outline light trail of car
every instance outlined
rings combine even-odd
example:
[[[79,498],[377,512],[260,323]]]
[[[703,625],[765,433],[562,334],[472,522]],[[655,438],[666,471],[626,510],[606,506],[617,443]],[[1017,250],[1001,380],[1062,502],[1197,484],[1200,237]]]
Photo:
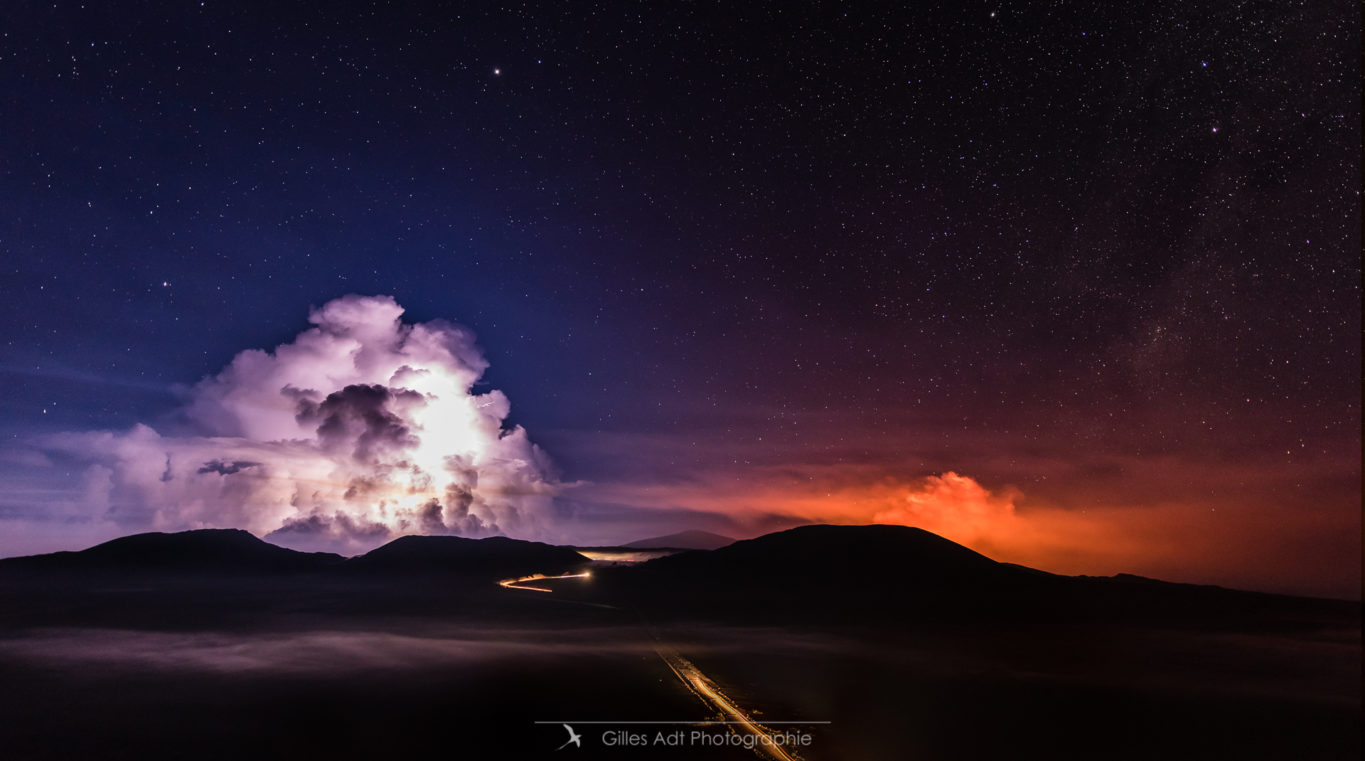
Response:
[[[752,719],[711,680],[693,664],[674,650],[660,642],[651,630],[650,635],[655,638],[655,651],[685,686],[705,702],[716,708],[729,719],[730,726],[764,739],[772,737],[770,731]],[[554,592],[548,587],[524,586],[525,582],[590,577],[590,572],[553,576],[537,574],[499,581],[499,585],[505,588],[545,592]],[[800,761],[779,745],[758,741],[754,746],[755,752],[778,761]]]
[[[707,677],[693,664],[675,651],[661,644],[656,644],[656,652],[683,683],[704,701],[717,708],[733,722],[731,726],[740,729],[759,738],[770,738],[772,733],[749,717],[711,680]],[[794,757],[778,744],[755,742],[754,751],[778,761],[797,761]]]
[[[551,592],[554,590],[544,587],[530,586],[524,585],[525,582],[545,580],[553,580],[575,578],[585,578],[590,576],[590,572],[583,572],[579,573],[549,576],[537,573],[528,576],[498,581],[499,585],[505,588],[544,592]]]

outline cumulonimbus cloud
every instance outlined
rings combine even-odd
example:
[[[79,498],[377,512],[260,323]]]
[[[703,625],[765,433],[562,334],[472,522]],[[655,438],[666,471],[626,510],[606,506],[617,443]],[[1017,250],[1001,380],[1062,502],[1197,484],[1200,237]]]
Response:
[[[86,462],[85,508],[95,517],[130,528],[177,529],[220,526],[241,527],[291,546],[361,549],[402,533],[449,533],[473,536],[500,534],[539,538],[546,533],[559,483],[548,459],[521,427],[505,425],[510,403],[500,391],[472,392],[487,363],[467,329],[445,322],[403,323],[403,309],[392,298],[349,295],[330,302],[310,313],[311,328],[272,351],[251,350],[240,353],[225,369],[193,386],[184,412],[196,434],[170,436],[141,423],[126,431],[65,433],[46,439],[45,448]]]

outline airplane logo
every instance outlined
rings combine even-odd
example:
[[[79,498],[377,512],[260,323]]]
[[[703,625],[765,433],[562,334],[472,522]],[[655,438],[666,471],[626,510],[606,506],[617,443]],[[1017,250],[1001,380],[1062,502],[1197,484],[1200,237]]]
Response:
[[[569,740],[555,750],[561,750],[571,744],[581,749],[580,735],[574,731],[572,727],[567,724],[563,724],[564,728],[569,732]]]

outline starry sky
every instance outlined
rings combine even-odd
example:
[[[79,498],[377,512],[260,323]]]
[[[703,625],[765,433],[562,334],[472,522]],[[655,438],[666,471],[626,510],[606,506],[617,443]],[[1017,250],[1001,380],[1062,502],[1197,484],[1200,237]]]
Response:
[[[564,540],[604,543],[695,527],[742,537],[811,520],[921,524],[996,557],[1069,573],[1133,573],[1262,589],[1359,596],[1361,529],[1360,15],[1357,3],[1153,2],[1134,8],[1057,2],[792,4],[152,2],[121,4],[22,1],[8,5],[0,39],[0,379],[0,530],[6,555],[108,538],[51,508],[79,485],[79,464],[43,455],[43,437],[69,431],[176,430],[186,390],[248,349],[271,349],[301,333],[310,309],[347,294],[393,296],[409,321],[450,320],[471,330],[490,366],[480,382],[507,394],[511,416],[556,465]]]

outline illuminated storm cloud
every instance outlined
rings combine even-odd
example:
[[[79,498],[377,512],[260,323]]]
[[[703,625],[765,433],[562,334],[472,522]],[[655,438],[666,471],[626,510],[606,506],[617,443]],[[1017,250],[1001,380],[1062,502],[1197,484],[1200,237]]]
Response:
[[[445,322],[402,323],[403,310],[391,297],[348,296],[334,300],[309,314],[312,327],[272,351],[244,350],[221,372],[195,385],[185,412],[200,435],[168,437],[143,424],[124,432],[67,433],[50,440],[51,447],[90,461],[86,473],[85,507],[92,515],[127,526],[168,530],[216,526],[242,527],[286,545],[348,549],[371,547],[394,535],[410,533],[537,536],[544,533],[557,484],[546,457],[520,427],[504,427],[510,403],[499,390],[476,394],[471,389],[488,365],[467,329]]]

